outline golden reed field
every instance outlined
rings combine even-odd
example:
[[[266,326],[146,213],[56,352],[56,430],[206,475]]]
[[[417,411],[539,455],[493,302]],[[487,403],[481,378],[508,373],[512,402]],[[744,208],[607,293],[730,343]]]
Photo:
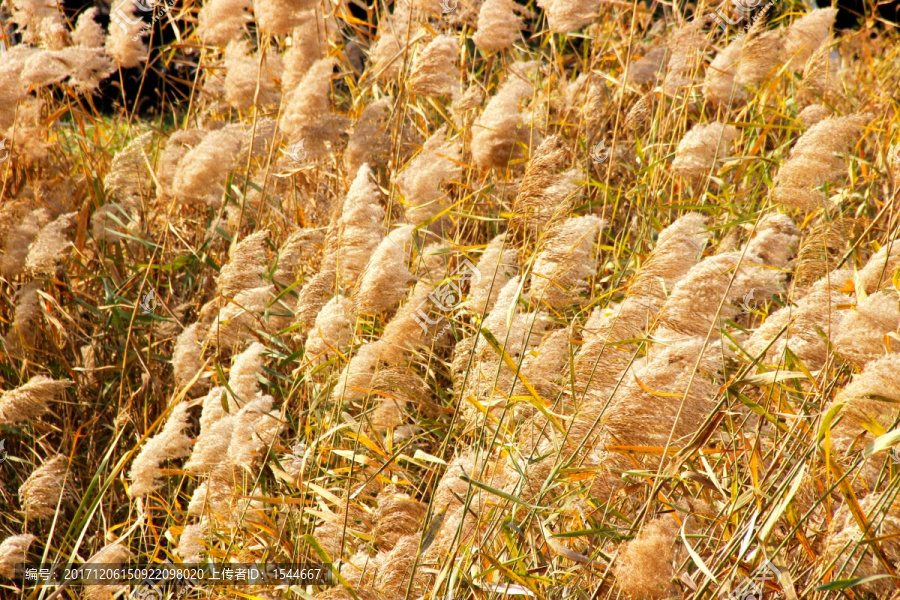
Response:
[[[870,9],[853,30],[835,27],[836,9],[790,0],[661,5],[615,0],[393,0],[207,0],[169,3],[129,0],[72,9],[51,0],[4,0],[0,83],[0,597],[13,599],[519,599],[576,600],[900,598],[900,34]],[[146,568],[213,564],[321,568],[327,581],[285,577],[261,581],[155,577]],[[80,580],[40,575],[49,568],[81,571]]]

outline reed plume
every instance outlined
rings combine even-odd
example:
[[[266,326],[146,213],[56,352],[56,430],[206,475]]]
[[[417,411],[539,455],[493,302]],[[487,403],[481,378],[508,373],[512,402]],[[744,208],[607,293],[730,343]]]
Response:
[[[267,348],[259,342],[253,342],[247,349],[234,357],[229,375],[229,387],[240,406],[261,395],[259,380],[263,375],[263,367],[266,360],[265,353]]]
[[[737,69],[741,56],[744,37],[738,37],[717,54],[706,70],[705,79],[703,89],[704,98],[718,105],[724,106],[739,105],[747,100],[747,95],[744,89],[736,84]]]
[[[315,160],[326,155],[329,148],[336,147],[341,133],[347,128],[348,120],[332,111],[330,98],[332,74],[336,61],[332,58],[322,58],[313,63],[294,90],[282,100],[283,110],[279,125],[291,142],[304,142],[304,149],[307,153],[308,159]]]
[[[535,260],[530,281],[530,294],[535,301],[556,309],[575,303],[584,302],[578,296],[587,290],[587,280],[597,269],[597,259],[594,248],[597,237],[607,223],[596,216],[572,217],[560,223],[549,232]]]
[[[389,126],[393,99],[389,97],[384,97],[367,105],[356,122],[350,135],[347,147],[344,152],[344,164],[348,173],[357,173],[362,165],[366,163],[374,166],[386,164],[385,157],[390,155],[392,146],[391,133]]]
[[[498,298],[501,291],[508,281],[518,273],[518,250],[508,245],[506,233],[501,233],[492,239],[485,249],[475,267],[481,278],[477,281],[472,282],[467,301],[469,309],[477,316],[485,315],[492,309]]]
[[[717,162],[726,159],[731,155],[729,151],[738,136],[738,130],[732,126],[717,122],[695,125],[682,139],[679,143],[672,166],[674,172],[690,179],[696,179],[709,174]]]
[[[862,130],[868,120],[868,115],[854,115],[846,117],[833,117],[827,118],[812,126],[807,132],[803,134],[791,150],[790,157],[781,167],[773,181],[774,187],[770,192],[769,196],[773,201],[787,206],[809,210],[824,205],[827,200],[825,193],[816,189],[824,184],[838,181],[846,171],[845,160],[838,155],[848,152],[857,141]]]
[[[22,575],[21,571],[17,572],[23,568],[28,556],[28,549],[36,538],[33,534],[20,534],[7,537],[0,545],[0,575],[10,579],[15,579]]]
[[[392,309],[406,296],[409,286],[414,280],[407,266],[409,252],[408,248],[412,246],[413,225],[405,225],[396,229],[383,239],[374,252],[360,277],[358,285],[354,291],[355,312],[373,314]]]
[[[258,231],[233,245],[228,262],[222,267],[218,281],[218,290],[224,297],[234,297],[241,292],[262,286],[266,283],[263,278],[268,264],[267,255],[267,231]]]
[[[147,33],[143,32],[145,26],[138,13],[136,5],[128,0],[117,0],[112,3],[110,14],[116,15],[117,18],[112,19],[114,25],[109,28],[104,47],[106,54],[112,58],[118,68],[125,69],[136,67],[147,58],[148,48],[140,38]]]
[[[592,22],[596,19],[599,9],[605,4],[600,0],[590,0],[579,2],[572,0],[541,0],[536,4],[544,10],[548,20],[551,32],[561,34],[573,33]]]
[[[327,302],[316,317],[314,325],[306,341],[305,351],[310,360],[318,361],[326,357],[339,352],[348,345],[352,337],[354,312],[352,302],[344,296],[336,295]]]
[[[532,236],[545,229],[554,217],[563,218],[568,217],[571,204],[570,198],[577,188],[574,182],[574,175],[570,172],[561,175],[557,173],[568,163],[568,157],[563,146],[563,141],[557,136],[549,136],[535,150],[528,164],[523,179],[513,203],[513,211],[517,216],[512,225],[527,230]]]
[[[54,273],[59,262],[61,262],[67,250],[73,245],[68,239],[65,233],[72,225],[77,213],[69,213],[61,215],[41,229],[29,249],[25,262],[25,269],[34,276],[50,275]]]
[[[811,370],[819,369],[829,357],[829,345],[818,332],[824,332],[828,341],[837,332],[846,312],[838,307],[851,304],[851,299],[843,290],[847,281],[852,280],[852,274],[846,270],[837,270],[831,272],[811,286],[809,292],[793,306],[786,306],[773,313],[748,339],[744,345],[745,350],[752,356],[761,355],[765,349],[765,357],[768,362],[779,362],[786,347]]]
[[[72,383],[68,381],[59,381],[40,375],[32,377],[27,383],[14,389],[5,391],[0,396],[0,424],[7,425],[15,425],[41,416],[50,410],[49,403],[60,398],[63,391]]]
[[[272,70],[274,63],[271,58],[267,59],[251,54],[249,44],[243,40],[235,40],[228,43],[224,51],[224,62],[227,74],[228,84],[225,89],[225,99],[234,108],[238,110],[246,110],[254,106],[267,106],[275,104],[279,101],[280,95],[276,88],[274,78],[280,78],[281,73]]]
[[[166,461],[189,456],[191,451],[192,441],[184,432],[189,426],[188,404],[180,403],[173,407],[161,431],[146,442],[141,451],[133,461],[129,474],[131,485],[127,492],[131,498],[137,498],[144,497],[160,488],[161,484],[162,471],[160,465]]]
[[[459,53],[459,43],[455,38],[445,35],[441,35],[436,37],[421,50],[413,63],[407,84],[408,93],[430,97],[438,97],[444,95],[448,95],[454,98],[458,96],[460,87],[458,69],[454,66]]]
[[[227,126],[224,128],[209,132],[201,141],[184,155],[179,162],[172,186],[177,199],[181,204],[217,206],[221,204],[229,171],[234,167],[238,159],[244,136],[242,130]]]
[[[432,134],[425,143],[420,153],[395,178],[395,184],[406,202],[406,221],[413,225],[420,225],[431,222],[451,204],[448,192],[441,188],[444,184],[459,181],[463,173],[459,145],[454,141],[446,140],[447,126],[445,125]]]
[[[530,13],[511,0],[486,0],[482,4],[478,14],[476,32],[472,37],[473,41],[478,48],[486,52],[498,52],[512,47],[516,41],[520,39],[520,32],[523,26],[523,20],[517,13],[529,14]]]
[[[669,596],[674,575],[673,565],[676,547],[677,527],[676,521],[667,514],[646,523],[634,539],[626,543],[619,551],[619,556],[615,564],[614,570],[617,586],[632,598],[661,599]]]
[[[204,44],[225,47],[230,43],[241,38],[252,18],[249,12],[253,3],[249,0],[207,0],[199,10],[197,32],[199,37]]]
[[[734,80],[739,86],[748,87],[755,87],[775,73],[789,58],[781,30],[767,31],[766,26],[766,14],[765,9],[763,13],[755,18],[743,42]]]
[[[290,33],[293,28],[301,24],[305,13],[316,8],[315,3],[309,0],[253,0],[253,7],[254,18],[261,29],[271,35],[285,34]]]
[[[786,55],[790,60],[791,65],[796,65],[795,70],[802,69],[807,62],[827,40],[838,12],[836,8],[818,8],[804,15],[799,19],[795,21],[785,30],[784,34]]]
[[[71,495],[67,482],[68,460],[64,455],[58,455],[45,462],[29,476],[19,489],[20,504],[27,519],[50,519],[56,514],[58,505],[62,500]]]
[[[515,73],[511,73],[488,103],[481,115],[475,121],[472,136],[472,153],[474,162],[479,168],[502,167],[522,154],[519,145],[529,138],[527,132],[519,129],[523,119],[519,104],[533,93],[532,84]]]
[[[843,319],[834,340],[835,351],[842,357],[860,368],[891,351],[888,335],[900,329],[900,299],[896,291],[885,290],[863,297],[857,296],[857,302],[854,310]]]
[[[337,263],[339,276],[346,284],[351,285],[355,283],[367,264],[372,253],[384,237],[382,222],[386,213],[379,203],[380,192],[371,179],[372,175],[369,165],[363,164],[352,183],[343,204],[342,213],[337,224]]]

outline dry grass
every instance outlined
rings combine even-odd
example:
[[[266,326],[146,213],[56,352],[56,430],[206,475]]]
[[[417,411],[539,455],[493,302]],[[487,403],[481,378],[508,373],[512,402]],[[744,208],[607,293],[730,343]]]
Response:
[[[335,588],[193,588],[186,597],[297,598],[712,598],[743,590],[770,567],[764,598],[900,598],[898,422],[900,325],[900,116],[897,30],[870,20],[857,31],[831,32],[829,8],[806,16],[802,3],[778,4],[779,13],[723,29],[707,19],[715,7],[701,2],[697,15],[652,15],[644,4],[542,0],[521,6],[469,0],[374,6],[360,19],[344,5],[316,2],[209,0],[153,13],[176,40],[151,53],[123,27],[107,37],[85,17],[73,35],[54,5],[12,3],[25,41],[1,54],[0,167],[0,437],[7,453],[0,475],[0,576],[21,560],[73,563],[222,560],[332,563],[340,578]],[[192,85],[182,101],[159,99],[149,115],[121,106],[112,117],[98,114],[88,90],[133,63]],[[51,592],[0,578],[0,597],[47,598]],[[133,593],[115,586],[88,586],[84,598]]]

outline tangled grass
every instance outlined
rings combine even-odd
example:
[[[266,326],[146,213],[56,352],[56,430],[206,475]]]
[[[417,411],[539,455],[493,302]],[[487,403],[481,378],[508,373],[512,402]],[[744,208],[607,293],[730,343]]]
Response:
[[[41,587],[14,577],[17,563],[331,562],[336,586],[195,586],[183,598],[748,598],[900,598],[900,470],[897,451],[900,392],[900,126],[898,34],[894,27],[867,18],[857,31],[832,32],[835,11],[788,3],[758,9],[737,25],[718,27],[716,7],[701,2],[693,13],[615,2],[468,0],[350,7],[346,3],[230,0],[155,6],[151,17],[129,2],[115,1],[109,30],[97,25],[93,8],[72,21],[53,4],[15,0],[9,5],[19,42],[0,54],[0,134],[4,135],[0,216],[0,474],[0,581],[3,597],[135,597],[139,590],[118,583]],[[189,87],[185,98],[160,97],[149,114],[121,104],[112,117],[97,112],[92,93],[135,67]],[[153,43],[162,29],[174,42]]]

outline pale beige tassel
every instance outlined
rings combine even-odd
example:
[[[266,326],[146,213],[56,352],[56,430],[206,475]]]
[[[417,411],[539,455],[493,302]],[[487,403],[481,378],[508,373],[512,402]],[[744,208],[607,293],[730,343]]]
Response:
[[[161,431],[146,442],[141,451],[133,461],[129,474],[129,478],[132,483],[127,492],[132,499],[146,496],[160,487],[159,480],[162,476],[160,465],[166,461],[188,456],[191,451],[192,441],[183,431],[189,427],[188,404],[180,403],[172,409]]]

